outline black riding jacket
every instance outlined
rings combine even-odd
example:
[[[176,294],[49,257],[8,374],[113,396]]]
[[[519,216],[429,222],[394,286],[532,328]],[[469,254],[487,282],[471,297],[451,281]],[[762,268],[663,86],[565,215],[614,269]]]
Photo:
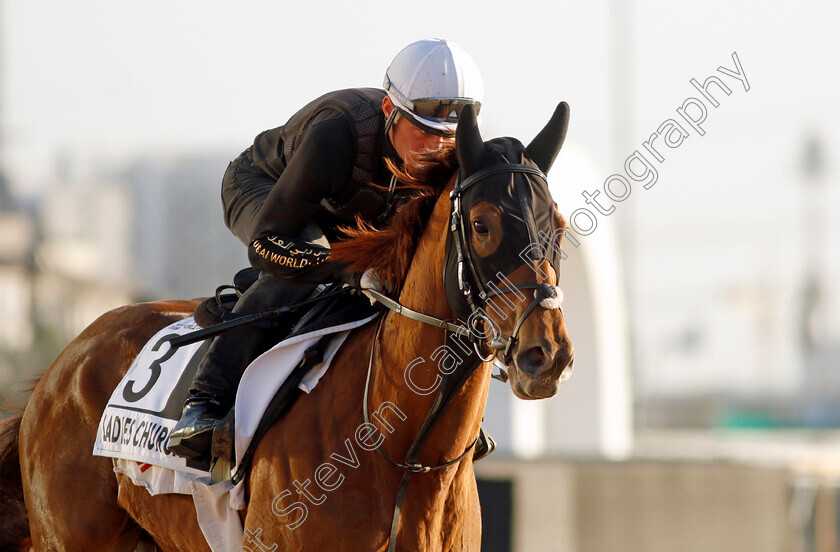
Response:
[[[319,227],[327,241],[335,241],[337,225],[354,225],[356,215],[375,224],[390,216],[399,192],[374,188],[371,183],[388,188],[393,178],[384,163],[384,156],[399,164],[399,159],[384,132],[384,116],[380,107],[384,91],[372,89],[353,89],[332,92],[314,101],[294,115],[286,125],[258,134],[249,152],[254,167],[276,181],[258,215],[254,234],[249,247],[249,260],[254,267],[281,277],[314,282],[352,280],[345,272],[346,264],[326,260],[330,248],[323,239],[316,243],[312,236],[302,234],[312,222]]]

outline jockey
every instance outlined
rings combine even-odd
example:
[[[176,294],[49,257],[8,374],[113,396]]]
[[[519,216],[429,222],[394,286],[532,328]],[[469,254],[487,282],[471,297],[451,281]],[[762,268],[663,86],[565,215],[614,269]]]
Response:
[[[285,125],[259,134],[252,145],[228,166],[221,186],[226,225],[247,246],[250,263],[262,272],[238,301],[232,312],[247,315],[308,298],[318,283],[341,281],[361,288],[376,284],[346,270],[346,264],[327,260],[331,241],[338,239],[336,227],[354,225],[357,216],[376,225],[391,215],[401,192],[391,168],[401,169],[403,162],[415,153],[452,150],[458,117],[464,105],[472,104],[479,110],[484,86],[475,62],[456,43],[438,39],[413,42],[398,53],[386,71],[383,89],[349,89],[332,92],[318,98],[293,115]],[[197,458],[208,452],[217,421],[232,407],[238,383],[248,363],[271,346],[271,331],[254,325],[231,330],[216,337],[199,365],[181,418],[169,436],[169,451],[188,458]]]

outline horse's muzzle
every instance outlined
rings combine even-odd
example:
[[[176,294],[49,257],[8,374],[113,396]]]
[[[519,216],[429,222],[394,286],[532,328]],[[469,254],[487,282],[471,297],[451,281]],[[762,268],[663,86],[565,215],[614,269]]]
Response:
[[[559,385],[567,380],[570,376],[573,368],[574,356],[573,349],[570,344],[565,344],[561,347],[551,346],[548,341],[542,340],[536,343],[522,344],[514,356],[514,362],[517,373],[514,389],[520,391],[524,398],[534,399],[551,397],[557,392]]]

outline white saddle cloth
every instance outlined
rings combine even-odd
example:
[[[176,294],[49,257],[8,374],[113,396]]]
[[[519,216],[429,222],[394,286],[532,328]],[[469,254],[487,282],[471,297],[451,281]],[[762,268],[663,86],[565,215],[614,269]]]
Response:
[[[237,511],[245,508],[244,480],[234,487],[230,480],[210,485],[210,473],[187,465],[187,460],[169,453],[166,447],[168,436],[180,417],[184,400],[198,362],[206,350],[207,344],[197,343],[172,350],[168,342],[172,337],[200,329],[191,316],[162,329],[149,340],[111,396],[99,424],[93,454],[114,458],[114,472],[127,475],[135,485],[145,486],[152,495],[169,493],[188,494],[193,496],[201,528],[213,552],[236,552],[241,546],[244,534]],[[266,407],[308,348],[324,335],[335,334],[324,352],[323,362],[311,368],[298,386],[308,394],[327,371],[331,361],[352,329],[359,327],[374,319],[375,315],[364,319],[294,337],[277,344],[249,365],[240,381],[235,406],[235,461],[239,464],[253,437]]]

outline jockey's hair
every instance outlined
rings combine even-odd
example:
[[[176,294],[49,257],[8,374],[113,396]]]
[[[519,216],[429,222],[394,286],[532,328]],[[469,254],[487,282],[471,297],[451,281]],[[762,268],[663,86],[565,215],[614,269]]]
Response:
[[[400,183],[399,188],[412,188],[416,187],[423,188],[430,186],[440,192],[457,166],[454,140],[443,141],[437,148],[423,150],[418,152],[409,152],[404,161],[404,166],[402,170],[391,158],[385,158],[386,165]]]

